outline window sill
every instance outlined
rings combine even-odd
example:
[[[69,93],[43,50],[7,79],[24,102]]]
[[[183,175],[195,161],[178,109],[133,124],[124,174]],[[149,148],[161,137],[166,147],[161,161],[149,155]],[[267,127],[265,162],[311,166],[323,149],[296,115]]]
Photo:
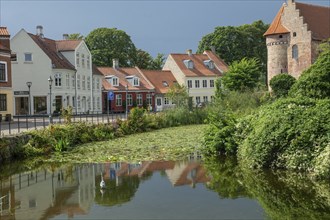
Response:
[[[24,64],[33,64],[33,61],[24,61]]]

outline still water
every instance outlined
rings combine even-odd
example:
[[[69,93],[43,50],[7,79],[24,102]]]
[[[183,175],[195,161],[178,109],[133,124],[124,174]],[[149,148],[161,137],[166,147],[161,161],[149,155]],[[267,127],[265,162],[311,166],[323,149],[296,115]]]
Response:
[[[253,173],[240,167],[232,160],[224,160],[202,161],[198,158],[191,158],[185,161],[159,161],[132,163],[111,163],[93,164],[47,165],[31,170],[22,170],[11,173],[9,168],[1,169],[0,180],[0,219],[29,219],[33,220],[42,219],[330,219],[330,183],[316,183],[302,175],[283,173]],[[103,179],[105,183],[105,189],[100,188],[100,183]]]

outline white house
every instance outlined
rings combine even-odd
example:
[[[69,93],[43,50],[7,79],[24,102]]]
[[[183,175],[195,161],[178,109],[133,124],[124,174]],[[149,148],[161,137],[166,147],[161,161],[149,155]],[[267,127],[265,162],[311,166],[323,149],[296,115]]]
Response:
[[[102,76],[98,74],[93,75],[92,60],[91,54],[87,46],[83,40],[67,40],[64,34],[65,39],[57,41],[44,37],[42,26],[37,26],[37,31],[36,35],[27,32],[23,29],[16,34],[11,40],[12,50],[16,55],[17,59],[12,62],[13,88],[14,94],[14,115],[31,114],[46,114],[57,112],[63,107],[72,106],[75,113],[83,113],[91,111],[101,111],[101,107],[95,100],[101,100],[101,80]],[[49,80],[52,79],[51,87]]]
[[[227,64],[221,59],[212,51],[206,51],[202,54],[193,54],[191,50],[187,50],[187,54],[170,54],[167,59],[162,69],[171,71],[174,76],[179,84],[187,87],[189,95],[192,99],[194,104],[197,105],[200,103],[206,103],[212,101],[215,93],[215,81],[217,77],[221,77],[222,75],[228,68]]]

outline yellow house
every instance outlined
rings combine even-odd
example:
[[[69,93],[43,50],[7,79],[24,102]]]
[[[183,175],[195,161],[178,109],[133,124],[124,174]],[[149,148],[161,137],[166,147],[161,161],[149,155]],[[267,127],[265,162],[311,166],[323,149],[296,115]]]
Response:
[[[10,35],[6,27],[0,27],[0,108],[1,120],[5,119],[9,120],[13,114],[13,99],[12,86],[11,63],[11,58],[10,39]]]

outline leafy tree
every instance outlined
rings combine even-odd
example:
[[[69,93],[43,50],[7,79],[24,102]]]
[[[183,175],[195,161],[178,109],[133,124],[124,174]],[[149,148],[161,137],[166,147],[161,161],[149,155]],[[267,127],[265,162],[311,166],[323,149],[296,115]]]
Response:
[[[296,79],[292,76],[286,73],[282,73],[275,76],[270,80],[270,86],[272,89],[273,94],[278,97],[287,96],[289,91],[292,86],[296,81]]]
[[[156,58],[153,59],[149,53],[140,49],[138,49],[136,54],[135,65],[142,69],[161,70],[163,66],[164,62],[165,59],[164,54],[158,54]]]
[[[157,70],[161,70],[164,64],[165,59],[164,54],[158,53],[156,57],[155,59],[154,57],[152,64],[149,68],[150,69]]]
[[[141,49],[138,49],[136,54],[135,65],[142,69],[149,69],[151,65],[152,67],[153,61],[153,59],[149,53]]]
[[[112,66],[112,61],[114,58],[119,59],[119,64],[123,67],[127,67],[134,66],[137,52],[135,46],[131,40],[130,36],[126,34],[126,32],[119,30],[115,28],[97,28],[88,34],[85,40],[93,56],[93,63],[99,66]]]
[[[240,61],[235,61],[230,65],[228,70],[224,75],[222,78],[222,82],[225,88],[234,91],[242,91],[251,90],[257,87],[260,75],[260,62],[256,58],[246,59],[248,58],[244,58]]]
[[[330,98],[330,50],[329,43],[326,43],[320,47],[324,50],[323,51],[316,61],[309,69],[305,70],[295,84],[294,84],[289,92],[290,96],[306,96],[312,98]]]
[[[260,62],[262,75],[261,76],[263,82],[266,82],[265,78],[267,71],[267,50],[264,36],[262,35],[265,33],[269,26],[268,24],[264,24],[261,20],[257,20],[251,24],[247,24],[240,26],[235,27],[231,26],[224,26],[216,27],[213,33],[204,36],[200,42],[198,48],[197,53],[201,53],[205,50],[210,50],[212,46],[215,48],[216,54],[220,56],[226,63],[231,64],[235,61],[241,60],[244,58],[257,58]]]
[[[80,40],[84,39],[84,36],[79,33],[71,33],[73,34],[69,34],[68,39],[71,40]]]
[[[187,106],[189,97],[187,90],[187,88],[183,85],[177,84],[179,83],[174,83],[169,89],[166,95],[166,97],[168,97],[177,107],[186,106]]]

